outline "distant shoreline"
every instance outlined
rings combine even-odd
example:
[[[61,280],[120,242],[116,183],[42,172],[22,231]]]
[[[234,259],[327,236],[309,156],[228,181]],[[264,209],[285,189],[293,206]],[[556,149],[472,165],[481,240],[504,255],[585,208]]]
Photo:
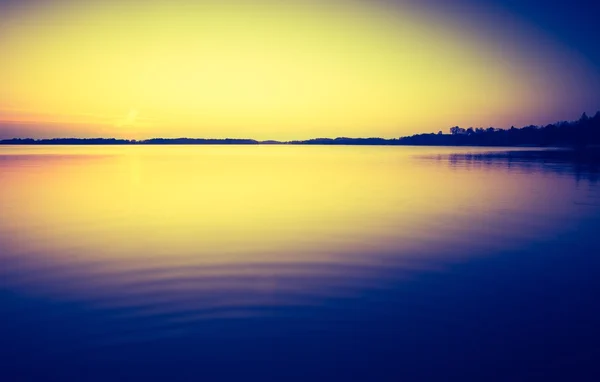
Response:
[[[227,139],[160,139],[160,141],[134,141],[103,138],[86,139],[74,138],[37,139],[20,139],[0,140],[0,145],[9,146],[103,146],[145,146],[168,145],[180,146],[223,145],[289,146],[404,146],[458,147],[504,147],[527,148],[548,148],[567,149],[573,147],[566,145],[546,145],[524,144],[505,145],[501,144],[472,144],[412,143],[404,142],[400,139],[338,138],[333,139],[323,138],[304,141],[262,141]]]
[[[37,140],[34,142],[15,142],[11,140],[0,140],[0,146],[157,146],[161,145],[184,146],[219,146],[223,145],[264,146],[412,146],[435,147],[496,147],[533,148],[545,148],[568,149],[573,147],[566,145],[512,145],[492,144],[484,145],[462,144],[425,144],[403,143],[389,142],[391,143],[325,143],[321,142],[317,143],[313,142],[270,142],[266,143],[259,141],[255,143],[242,143],[220,142],[201,143],[187,142],[166,142],[162,143],[150,142],[112,142],[108,139],[104,142],[87,142],[84,138],[75,142],[48,142],[44,140]]]
[[[450,134],[437,133],[421,134],[397,138],[381,138],[377,137],[363,138],[340,137],[336,138],[320,138],[286,141],[227,138],[223,139],[197,138],[154,138],[142,140],[132,140],[112,138],[61,138],[47,139],[17,138],[0,140],[0,145],[336,145],[359,146],[461,146],[484,147],[540,147],[575,148],[580,149],[600,146],[600,111],[590,118],[584,112],[579,120],[570,122],[560,122],[543,126],[530,125],[521,128],[499,129],[491,127],[487,128],[461,128],[457,126],[450,128]]]

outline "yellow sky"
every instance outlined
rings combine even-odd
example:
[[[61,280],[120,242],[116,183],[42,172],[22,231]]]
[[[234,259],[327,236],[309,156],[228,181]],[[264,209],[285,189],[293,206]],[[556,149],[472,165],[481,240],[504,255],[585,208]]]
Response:
[[[272,1],[250,2],[222,1],[112,1],[61,2],[51,6],[27,6],[0,18],[0,84],[0,137],[25,136],[109,136],[130,138],[163,137],[249,137],[259,139],[298,139],[327,136],[396,136],[447,129],[450,125],[481,125],[535,122],[548,110],[563,110],[565,93],[569,92],[573,101],[582,98],[585,69],[573,59],[542,45],[535,54],[517,47],[509,37],[490,40],[478,37],[451,21],[411,6],[390,8],[365,2],[294,2]],[[525,35],[526,47],[536,42]]]

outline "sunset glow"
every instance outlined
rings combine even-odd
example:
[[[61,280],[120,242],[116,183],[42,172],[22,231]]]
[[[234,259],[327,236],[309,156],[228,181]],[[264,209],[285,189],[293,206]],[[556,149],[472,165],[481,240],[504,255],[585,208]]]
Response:
[[[581,57],[508,15],[439,13],[433,5],[419,5],[415,2],[303,1],[145,1],[25,1],[20,5],[5,5],[0,15],[0,84],[0,138],[25,137],[91,136],[132,138],[165,137],[249,137],[257,139],[299,139],[324,136],[374,136],[391,137],[446,129],[452,125],[502,127],[570,118],[598,105],[598,96],[593,91],[598,75]]]

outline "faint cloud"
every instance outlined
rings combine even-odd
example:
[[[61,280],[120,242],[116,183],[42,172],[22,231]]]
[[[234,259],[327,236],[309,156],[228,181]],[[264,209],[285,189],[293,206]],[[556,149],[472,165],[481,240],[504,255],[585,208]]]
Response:
[[[65,113],[49,112],[25,109],[22,108],[0,107],[0,121],[18,124],[45,123],[83,124],[108,124],[111,118],[104,115],[85,113]]]
[[[90,127],[94,126],[115,127],[127,127],[134,126],[138,128],[150,126],[150,121],[148,118],[140,117],[138,109],[130,109],[125,116],[112,114],[70,113],[50,112],[26,109],[15,107],[0,106],[0,125],[23,126],[85,126]]]

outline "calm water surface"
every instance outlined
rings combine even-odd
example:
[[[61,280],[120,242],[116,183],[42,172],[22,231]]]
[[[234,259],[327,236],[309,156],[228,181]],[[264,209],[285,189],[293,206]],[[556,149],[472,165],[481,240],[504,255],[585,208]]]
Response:
[[[290,146],[170,146],[96,147],[0,146],[0,381],[254,380],[259,381],[600,381],[600,186],[596,165],[513,151],[511,155],[488,155],[500,149],[453,148]]]

